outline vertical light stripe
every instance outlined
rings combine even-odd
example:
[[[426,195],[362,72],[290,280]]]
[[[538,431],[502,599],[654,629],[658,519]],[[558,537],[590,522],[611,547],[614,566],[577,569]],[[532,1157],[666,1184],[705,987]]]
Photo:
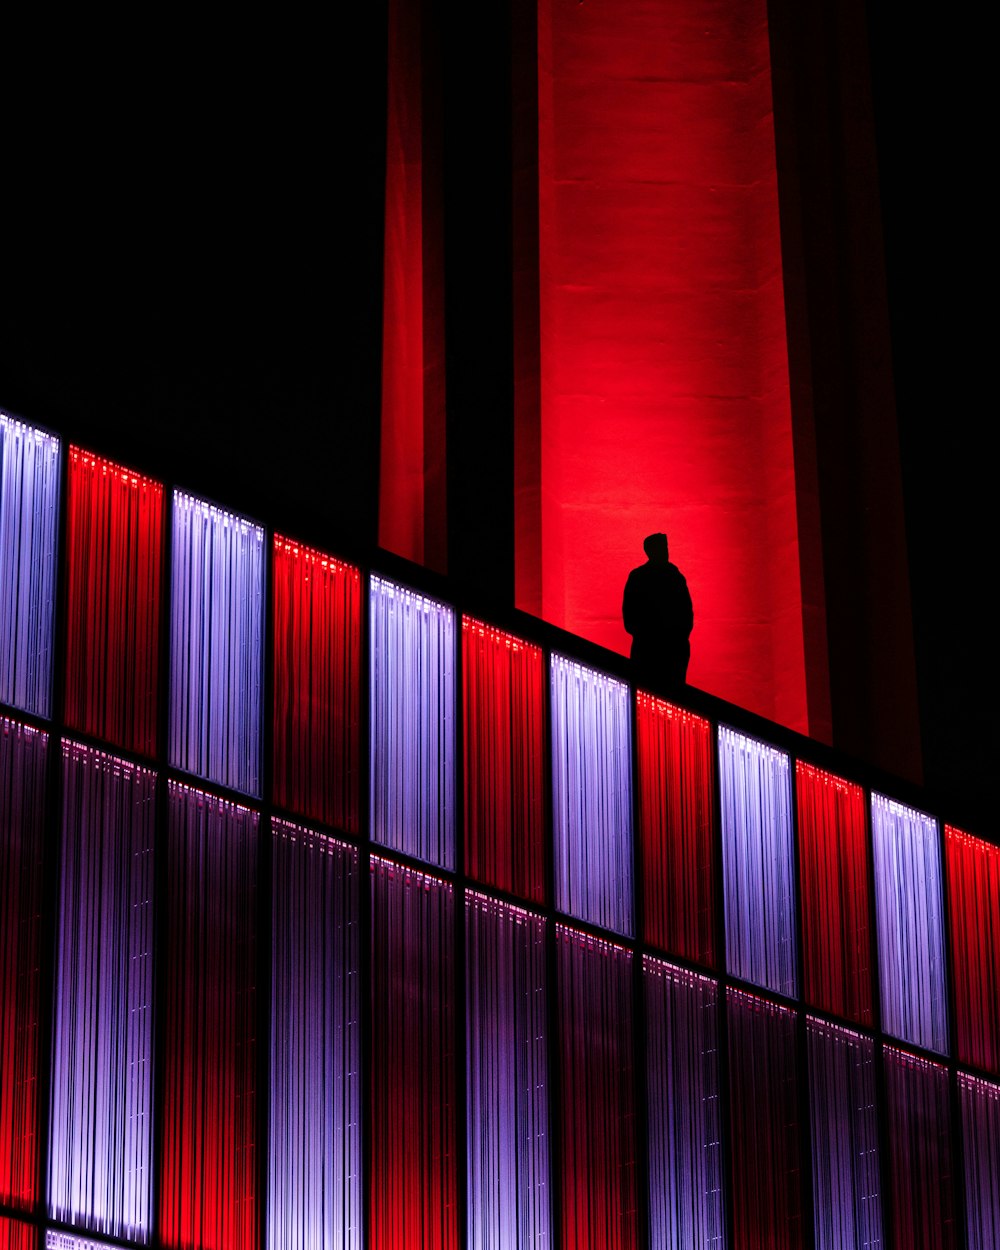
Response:
[[[718,729],[727,966],[731,974],[766,989],[792,997],[797,994],[797,963],[795,945],[795,907],[794,856],[789,758],[784,752],[721,725]]]
[[[63,743],[63,816],[55,981],[48,1186],[49,1212],[54,1218],[113,1236],[145,1241],[150,1237],[151,1174],[153,925],[153,866],[155,773],[82,745]]]
[[[58,439],[0,412],[0,701],[41,717],[50,715],[60,476],[60,444]]]
[[[944,954],[943,903],[940,841],[937,822],[931,817],[875,793],[871,800],[873,850],[883,1031],[894,1037],[944,1055],[948,1038]]]
[[[551,656],[551,699],[554,883],[557,908],[565,914],[627,936],[633,934],[632,786],[631,735],[629,686],[560,655]]]
[[[268,1244],[271,1250],[360,1250],[362,1240],[359,970],[359,874],[357,849],[288,823],[275,821],[272,827],[272,941],[269,1183],[268,1192]]]
[[[264,559],[264,530],[248,521],[176,490],[173,505],[169,760],[174,767],[258,798],[261,792],[261,702]]]
[[[816,1250],[881,1250],[883,1235],[873,1041],[851,1030],[809,1017],[807,1025],[812,1167],[815,1225]]]
[[[468,1148],[468,1245],[471,1250],[513,1250],[551,1247],[547,1070],[546,1047],[545,920],[525,910],[472,892],[466,894],[466,917]]]
[[[455,867],[455,713],[455,613],[447,606],[373,575],[370,584],[370,786],[372,839],[378,843],[448,870]]]
[[[965,1171],[965,1189],[969,1250],[995,1250],[1000,1244],[1000,1085],[959,1072],[958,1079],[962,1118]]]
[[[644,955],[643,970],[647,1010],[647,1085],[650,1183],[649,1208],[650,1244],[661,1250],[722,1250],[726,1246],[718,1055],[718,987],[714,981]]]

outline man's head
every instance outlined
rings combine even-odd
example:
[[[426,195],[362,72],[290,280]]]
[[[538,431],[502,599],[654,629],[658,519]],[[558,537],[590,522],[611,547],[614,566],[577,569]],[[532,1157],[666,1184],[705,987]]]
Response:
[[[643,543],[643,549],[649,561],[655,563],[669,563],[669,555],[668,540],[665,533],[655,533],[648,536]]]

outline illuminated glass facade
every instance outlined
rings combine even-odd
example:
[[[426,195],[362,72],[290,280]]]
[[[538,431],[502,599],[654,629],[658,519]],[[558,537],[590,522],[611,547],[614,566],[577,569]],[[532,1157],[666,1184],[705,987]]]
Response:
[[[55,614],[29,686],[56,699],[23,707],[19,657],[0,712],[0,1245],[192,1247],[196,1250],[474,1248],[821,1247],[992,1244],[1000,1219],[995,1143],[998,1065],[997,848],[856,774],[845,759],[691,691],[673,705],[631,686],[624,661],[551,641],[525,616],[490,624],[423,586],[322,553],[177,490],[166,542],[163,486],[18,425],[19,446],[56,447],[45,489],[72,502],[62,523],[79,531],[49,575]],[[123,595],[91,556],[84,521],[92,512],[138,536]],[[1,602],[17,600],[24,566],[6,561]],[[112,683],[87,687],[87,646]],[[107,627],[72,630],[89,600]],[[121,677],[137,654],[138,699],[130,703]],[[160,533],[163,569],[146,567]]]

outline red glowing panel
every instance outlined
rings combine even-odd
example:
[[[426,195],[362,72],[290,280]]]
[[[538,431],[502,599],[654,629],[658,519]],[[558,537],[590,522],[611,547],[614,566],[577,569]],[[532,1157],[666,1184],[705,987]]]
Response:
[[[37,1061],[41,891],[47,749],[48,735],[0,717],[0,1202],[19,1207],[32,1207],[36,1194]]]
[[[159,1223],[162,1246],[203,1250],[254,1250],[257,1244],[255,1133],[255,1004],[256,854],[258,815],[250,810],[176,783],[170,783],[166,873],[167,937],[162,969],[166,982],[163,1118],[161,1127]]]
[[[160,599],[163,528],[163,488],[161,484],[71,445],[68,459],[66,552],[67,584],[67,617],[66,720],[72,726],[123,748],[147,755],[155,754],[156,738]]]
[[[361,639],[361,577],[358,569],[284,538],[274,536],[274,802],[279,806],[355,835],[359,826],[359,730]]]
[[[539,19],[539,254],[541,366],[540,469],[541,603],[520,605],[620,653],[628,648],[620,614],[622,590],[630,568],[642,562],[642,538],[656,529],[668,532],[673,558],[687,577],[695,604],[689,682],[793,728],[808,731],[799,558],[766,0],[713,0],[694,6],[687,0],[540,0]],[[519,435],[518,470],[530,461],[531,431]]]
[[[995,1073],[1000,1072],[1000,847],[968,835],[952,827],[945,826],[948,891],[950,908],[958,1057],[961,1061]]]
[[[381,859],[371,859],[371,901],[372,1105],[370,1208],[372,1250],[408,1250],[419,1246],[458,1250],[457,1196],[454,923],[454,899],[452,885]]]
[[[544,666],[542,649],[468,617],[462,620],[464,786],[467,872],[473,878],[539,903],[544,899],[544,861],[543,844],[545,813],[544,772]]]
[[[31,1226],[14,1220],[0,1217],[0,1250],[34,1250],[36,1243],[35,1229]]]
[[[713,752],[710,722],[642,692],[637,694],[636,727],[639,802],[638,812],[642,865],[646,941],[665,951],[708,966],[714,965],[714,892],[715,874],[712,839]]]
[[[804,986],[806,1001],[818,1008],[865,1025],[872,1023],[872,998],[870,964],[870,920],[865,799],[863,789],[800,761],[796,766],[802,920]]]

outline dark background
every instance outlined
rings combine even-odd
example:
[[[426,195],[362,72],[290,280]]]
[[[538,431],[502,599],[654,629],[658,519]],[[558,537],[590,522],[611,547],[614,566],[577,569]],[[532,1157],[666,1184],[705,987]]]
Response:
[[[0,407],[349,555],[376,539],[385,101],[385,7],[368,3],[338,10],[332,34],[325,23],[151,25],[8,32],[4,42],[0,304]],[[991,204],[983,186],[991,165],[983,104],[988,76],[969,30],[914,22],[913,10],[873,2],[857,9],[870,44],[837,55],[870,57],[869,99],[851,87],[828,103],[835,112],[872,109],[900,438],[926,781],[951,812],[980,832],[995,832],[990,790],[996,755],[996,632],[991,606],[994,473],[988,439],[995,402],[988,386]],[[459,8],[444,16],[446,237],[450,313],[449,374],[454,396],[511,344],[503,197],[511,153],[502,91],[509,60],[509,12],[489,9],[493,30],[473,31]],[[459,420],[458,399],[448,421],[457,458],[471,459],[477,437]],[[829,614],[862,612],[863,603],[828,603]],[[497,458],[501,479],[511,458],[505,444]],[[503,481],[485,481],[481,489],[501,497]]]

